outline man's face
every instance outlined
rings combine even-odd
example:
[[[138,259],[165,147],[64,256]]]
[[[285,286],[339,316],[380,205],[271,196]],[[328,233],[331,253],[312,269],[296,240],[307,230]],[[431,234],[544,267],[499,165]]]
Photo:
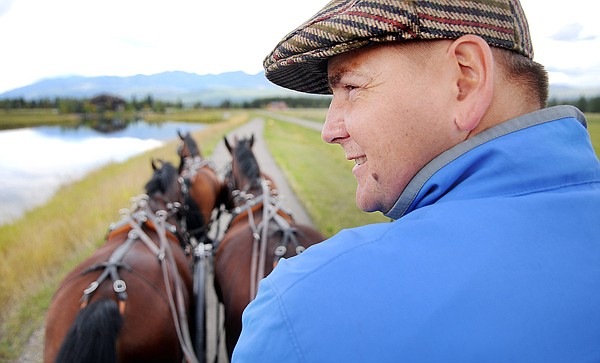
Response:
[[[346,158],[356,163],[352,171],[357,181],[356,202],[359,208],[365,211],[389,211],[412,177],[427,163],[442,152],[460,141],[453,128],[451,102],[455,91],[451,84],[452,70],[441,69],[444,59],[444,42],[439,42],[427,57],[417,57],[415,52],[407,53],[408,45],[386,45],[365,48],[333,57],[328,63],[328,74],[333,96],[321,137],[327,142],[340,144],[346,153]]]

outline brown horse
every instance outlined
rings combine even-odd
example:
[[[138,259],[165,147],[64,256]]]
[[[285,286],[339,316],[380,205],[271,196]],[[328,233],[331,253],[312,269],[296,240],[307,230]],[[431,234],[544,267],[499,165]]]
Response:
[[[153,162],[154,174],[145,187],[147,195],[138,196],[131,210],[122,210],[123,219],[110,229],[105,244],[68,274],[56,291],[47,314],[44,362],[180,362],[184,359],[196,362],[188,326],[192,320],[189,313],[193,307],[191,258],[187,241],[182,238],[176,219],[181,210],[182,199],[177,170],[172,164],[164,163],[159,169]]]
[[[232,156],[231,168],[225,180],[230,196],[228,203],[231,207],[232,219],[226,232],[217,249],[214,260],[215,288],[220,301],[224,305],[225,317],[226,345],[230,358],[241,331],[241,318],[243,310],[255,296],[259,280],[268,275],[282,257],[291,257],[302,252],[306,248],[325,239],[324,236],[311,227],[297,224],[289,213],[285,211],[269,181],[262,177],[258,163],[252,151],[254,136],[248,139],[236,140],[234,147],[225,139],[225,143]]]
[[[207,234],[214,219],[213,212],[219,205],[219,199],[222,192],[222,183],[211,161],[203,158],[200,149],[195,141],[191,136],[189,132],[184,135],[178,132],[181,142],[178,148],[178,154],[180,158],[179,172],[184,180],[187,190],[190,199],[185,200],[190,207],[190,212],[186,221],[186,228],[190,234],[200,242],[209,242]]]

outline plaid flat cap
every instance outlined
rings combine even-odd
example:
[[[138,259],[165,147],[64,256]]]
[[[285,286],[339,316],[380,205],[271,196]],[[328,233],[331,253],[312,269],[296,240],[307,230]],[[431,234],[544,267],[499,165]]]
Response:
[[[508,49],[519,53],[529,58],[533,58],[533,51],[526,17],[518,0],[432,0],[428,1],[412,0],[333,0],[315,15],[295,30],[287,35],[264,60],[265,76],[272,82],[280,86],[302,92],[318,94],[330,94],[327,79],[327,61],[330,57],[371,44],[396,41],[446,39],[456,39],[469,33],[483,37],[489,45]]]

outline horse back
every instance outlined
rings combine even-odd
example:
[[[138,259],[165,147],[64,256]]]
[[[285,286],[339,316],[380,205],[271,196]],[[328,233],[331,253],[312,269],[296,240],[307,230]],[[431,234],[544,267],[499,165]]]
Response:
[[[200,210],[205,220],[205,224],[209,222],[213,211],[220,203],[220,198],[223,192],[222,190],[223,186],[218,176],[214,170],[208,166],[204,166],[197,171],[190,181],[190,194]]]
[[[214,258],[214,285],[219,301],[223,303],[225,314],[226,336],[227,349],[230,356],[241,332],[241,318],[243,311],[250,302],[251,269],[255,234],[251,227],[248,218],[240,218],[234,224],[230,226],[220,243]],[[289,223],[288,230],[293,232],[298,242],[303,248],[307,248],[326,239],[321,233],[312,227],[295,223],[289,214],[286,219]],[[267,240],[267,255],[265,259],[264,271],[266,276],[272,272],[279,258],[275,256],[275,251],[284,241],[284,231],[279,231],[274,233],[269,233]],[[262,208],[253,212],[253,219],[257,226],[262,219]],[[302,251],[288,247],[283,257],[287,258],[292,257]]]
[[[116,344],[119,361],[162,362],[180,362],[182,355],[168,303],[169,296],[164,281],[162,268],[157,258],[141,241],[137,241],[122,259],[123,267],[118,269],[119,277],[125,282],[127,297],[122,305],[120,313],[122,321]],[[47,313],[44,356],[45,362],[54,362],[64,340],[72,325],[84,311],[99,301],[113,301],[118,305],[111,278],[106,278],[92,294],[86,307],[82,309],[81,299],[86,288],[101,275],[103,269],[86,272],[91,266],[107,262],[115,249],[127,238],[120,235],[110,239],[90,257],[78,265],[65,277],[54,295]],[[172,248],[176,265],[170,267],[169,276],[180,276],[184,300],[187,307],[191,304],[192,278],[189,262],[179,245]],[[175,290],[174,280],[170,279],[169,284],[171,291]],[[157,236],[150,237],[157,240]]]

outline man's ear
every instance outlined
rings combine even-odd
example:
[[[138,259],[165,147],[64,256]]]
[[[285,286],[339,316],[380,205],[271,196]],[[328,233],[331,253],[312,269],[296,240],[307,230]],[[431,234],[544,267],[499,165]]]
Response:
[[[455,122],[458,128],[462,131],[470,131],[476,128],[492,102],[494,79],[494,65],[492,52],[490,46],[481,37],[473,35],[464,35],[453,42],[449,50],[451,57],[458,67],[456,83],[457,90],[456,101],[459,106],[457,110]]]

